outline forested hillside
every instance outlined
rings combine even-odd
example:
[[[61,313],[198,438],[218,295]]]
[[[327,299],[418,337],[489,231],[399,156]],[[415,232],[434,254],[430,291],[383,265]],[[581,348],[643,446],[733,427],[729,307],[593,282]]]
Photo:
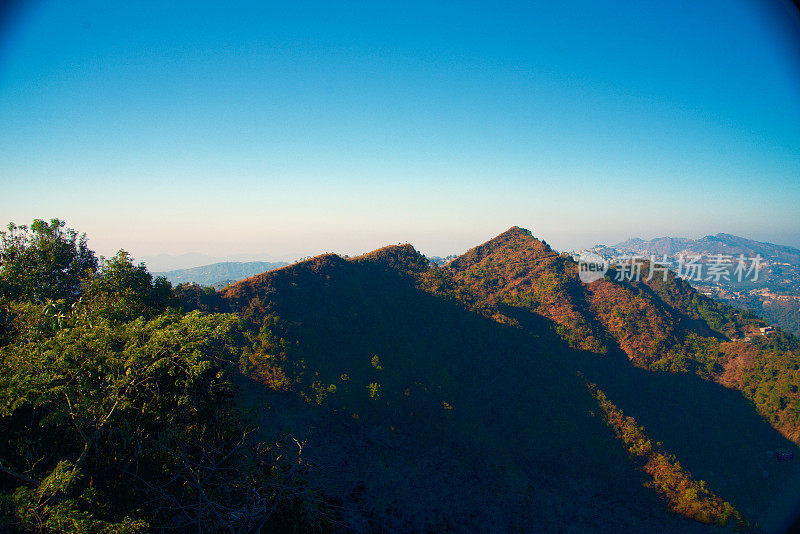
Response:
[[[782,477],[794,471],[794,465],[780,463],[764,452],[792,446],[775,429],[792,439],[797,431],[791,373],[796,353],[761,344],[795,343],[782,333],[741,347],[728,339],[764,324],[757,318],[714,303],[674,277],[642,283],[616,282],[612,271],[606,279],[587,286],[578,280],[576,264],[517,227],[441,267],[431,266],[409,245],[389,247],[348,261],[331,254],[235,284],[221,293],[226,306],[280,334],[280,343],[267,350],[276,357],[252,362],[254,374],[267,384],[274,375],[280,378],[275,388],[289,383],[309,399],[360,418],[378,413],[378,421],[392,413],[390,428],[413,424],[422,398],[454,421],[466,416],[467,435],[448,429],[447,434],[476,450],[499,434],[514,451],[513,461],[525,461],[527,451],[564,474],[572,466],[603,479],[603,467],[589,465],[588,452],[575,452],[576,445],[595,451],[606,469],[614,463],[599,455],[605,441],[589,432],[592,425],[568,410],[587,402],[587,384],[574,382],[577,371],[654,434],[653,440],[670,445],[667,456],[705,477],[704,487],[715,488],[755,516],[768,505],[770,492],[780,491]],[[496,339],[476,325],[452,325],[450,317],[455,312],[485,319],[499,333]],[[747,350],[751,369],[734,385],[731,369],[740,364],[732,349]],[[517,423],[503,419],[503,409],[490,407],[500,400],[517,412]],[[721,520],[727,514],[705,510],[687,514]],[[537,437],[525,436],[519,421],[529,422]],[[286,376],[274,370],[298,363],[300,368]],[[513,360],[504,361],[502,348],[512,343]],[[781,372],[758,371],[761,366],[780,367]],[[685,502],[673,510],[693,510]],[[514,385],[521,375],[528,386]],[[749,438],[730,440],[744,431]],[[694,500],[687,489],[680,498]],[[716,384],[738,387],[739,393]],[[475,426],[489,408],[482,426]],[[527,445],[515,442],[521,434]],[[501,372],[513,368],[513,377]]]
[[[57,220],[10,228],[3,236],[2,295],[0,506],[3,528],[14,531],[134,532],[161,529],[258,531],[693,532],[734,525],[741,529],[777,531],[793,510],[790,486],[800,479],[798,460],[798,340],[781,332],[757,337],[759,318],[715,303],[673,276],[643,282],[615,281],[615,271],[589,285],[579,281],[576,263],[516,226],[443,266],[432,265],[410,245],[389,246],[349,260],[330,253],[246,279],[219,291],[185,284],[176,288],[131,263],[125,252],[99,263],[81,237]],[[753,342],[731,341],[752,333]]]
[[[0,282],[0,532],[142,532],[166,529],[210,532],[226,529],[249,531],[290,520],[298,530],[314,527],[322,512],[305,523],[296,494],[304,492],[296,443],[260,442],[253,437],[254,427],[239,404],[233,380],[244,334],[235,315],[183,313],[178,299],[165,279],[153,279],[142,265],[133,265],[125,252],[99,262],[82,237],[55,218],[49,223],[38,219],[29,227],[12,225],[2,235]]]
[[[613,269],[602,279],[587,285],[578,280],[577,264],[568,256],[561,256],[522,229],[513,228],[491,241],[473,249],[448,265],[448,272],[454,280],[481,297],[481,302],[490,304],[500,320],[526,328],[517,318],[524,310],[552,319],[556,333],[571,346],[603,354],[620,348],[634,365],[653,370],[694,373],[706,379],[735,387],[754,402],[760,413],[788,438],[797,443],[800,438],[800,396],[797,371],[800,367],[800,345],[795,337],[780,331],[762,337],[758,329],[767,323],[752,313],[733,308],[699,294],[686,282],[669,273],[657,272],[650,276],[648,262],[643,263],[640,280],[627,280]],[[751,336],[751,342],[735,341]]]

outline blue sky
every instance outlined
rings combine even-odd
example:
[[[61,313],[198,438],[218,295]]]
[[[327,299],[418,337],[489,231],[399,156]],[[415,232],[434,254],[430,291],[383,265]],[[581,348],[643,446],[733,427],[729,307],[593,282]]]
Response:
[[[138,256],[196,251],[220,257],[235,253],[308,254],[330,251],[352,254],[407,240],[430,255],[460,252],[517,224],[562,249],[639,237],[700,236],[721,231],[800,247],[800,23],[790,4],[765,0],[562,2],[184,2],[122,3],[54,0],[23,3],[0,27],[0,220],[20,223],[58,216],[90,236],[91,245],[105,255],[123,247]]]

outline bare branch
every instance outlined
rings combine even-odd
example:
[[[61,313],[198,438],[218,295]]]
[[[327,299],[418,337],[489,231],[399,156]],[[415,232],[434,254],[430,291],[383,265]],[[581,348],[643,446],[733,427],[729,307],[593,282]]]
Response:
[[[75,473],[81,466],[84,463],[93,444],[100,435],[103,429],[113,414],[120,401],[120,396],[118,395],[110,411],[103,419],[100,424],[91,437],[86,443],[84,448],[81,454],[77,460],[71,473]]]
[[[29,484],[34,486],[38,486],[39,484],[38,482],[26,476],[7,468],[0,463],[0,471]]]
[[[89,440],[85,433],[80,427],[77,420],[77,416],[74,412],[73,406],[66,392],[64,392],[64,396],[67,402],[69,409],[69,414],[74,425],[77,430],[86,444]]]

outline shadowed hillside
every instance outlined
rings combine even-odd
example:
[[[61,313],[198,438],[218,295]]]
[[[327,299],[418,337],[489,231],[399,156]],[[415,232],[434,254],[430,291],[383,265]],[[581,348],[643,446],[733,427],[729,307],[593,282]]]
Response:
[[[248,387],[270,403],[285,406],[279,421],[309,438],[308,453],[319,465],[317,483],[345,512],[352,524],[393,525],[397,528],[477,528],[478,524],[526,530],[570,524],[598,531],[685,530],[702,526],[662,511],[682,501],[684,514],[699,521],[720,521],[708,501],[673,489],[699,483],[740,511],[745,520],[757,521],[796,469],[794,463],[780,463],[766,452],[792,446],[759,415],[748,398],[697,373],[648,371],[662,357],[684,358],[688,339],[718,340],[723,337],[702,320],[671,306],[653,289],[604,279],[588,287],[577,280],[575,265],[520,228],[513,229],[442,267],[432,266],[409,245],[388,247],[350,260],[327,254],[234,284],[220,293],[225,304],[251,324],[252,344],[242,364],[246,374],[275,392]],[[648,473],[606,422],[586,383],[588,379],[685,469]],[[288,402],[298,392],[307,402]],[[686,482],[663,477],[687,477]]]

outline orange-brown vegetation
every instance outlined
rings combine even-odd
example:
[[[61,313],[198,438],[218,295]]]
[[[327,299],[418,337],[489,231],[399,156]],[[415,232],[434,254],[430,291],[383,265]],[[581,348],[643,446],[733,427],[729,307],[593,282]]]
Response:
[[[587,387],[603,412],[605,421],[615,432],[618,439],[624,443],[632,457],[640,460],[642,469],[653,477],[647,484],[656,490],[667,502],[670,510],[686,517],[705,523],[715,523],[724,527],[734,520],[740,529],[751,529],[740,513],[728,502],[709,490],[705,481],[696,481],[690,472],[683,468],[675,456],[664,451],[661,444],[652,440],[648,437],[644,428],[639,426],[634,418],[627,416],[606,397],[605,393],[594,384],[587,382]]]

